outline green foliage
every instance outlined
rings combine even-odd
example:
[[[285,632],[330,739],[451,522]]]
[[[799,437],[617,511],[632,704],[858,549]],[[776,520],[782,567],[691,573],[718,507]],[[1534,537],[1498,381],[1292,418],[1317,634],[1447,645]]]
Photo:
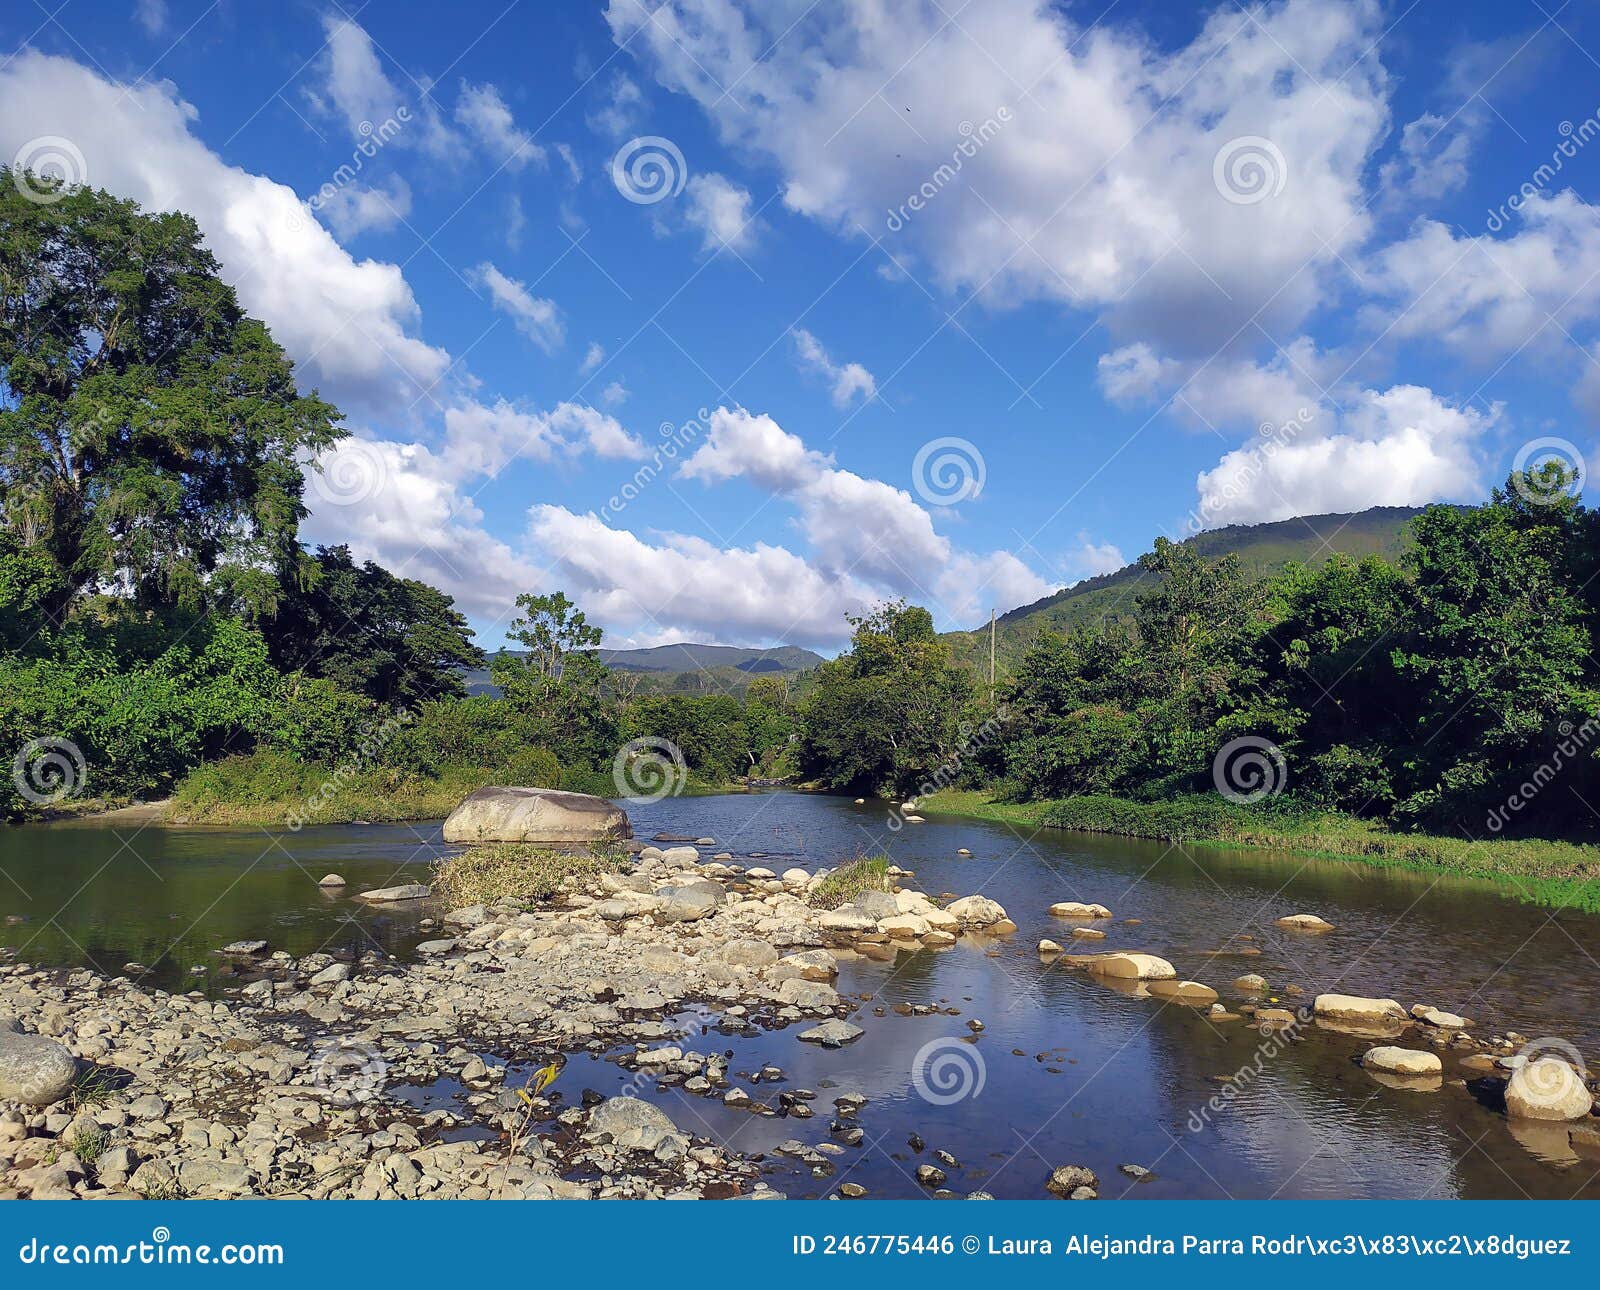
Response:
[[[961,757],[965,745],[961,723],[976,690],[970,672],[951,663],[947,644],[934,633],[929,612],[902,602],[887,604],[868,616],[849,619],[854,630],[850,650],[819,668],[816,684],[800,715],[799,763],[803,773],[838,788],[858,788],[900,796]]]
[[[601,847],[595,851],[561,852],[519,844],[504,843],[475,846],[435,863],[431,879],[434,894],[453,907],[511,901],[519,903],[548,900],[575,884],[626,868],[624,852]]]
[[[355,564],[348,547],[318,548],[280,598],[274,614],[259,621],[276,665],[283,671],[327,680],[339,688],[387,706],[411,706],[426,698],[459,697],[465,693],[461,669],[483,665],[486,655],[472,643],[470,629],[448,595],[416,580],[398,578],[374,563]]]
[[[835,909],[852,902],[868,891],[889,892],[894,886],[888,871],[889,859],[881,857],[859,857],[842,865],[825,876],[810,894],[810,903],[817,908]]]
[[[334,407],[296,391],[291,363],[263,325],[243,312],[188,215],[142,213],[135,204],[92,189],[68,189],[48,204],[30,200],[7,168],[0,170],[0,527],[48,562],[42,613],[53,626],[64,626],[73,600],[103,585],[126,585],[140,605],[200,608],[208,578],[222,568],[279,570],[294,564],[304,481],[297,459],[332,444],[340,436]],[[274,580],[239,578],[261,608],[277,588]]]

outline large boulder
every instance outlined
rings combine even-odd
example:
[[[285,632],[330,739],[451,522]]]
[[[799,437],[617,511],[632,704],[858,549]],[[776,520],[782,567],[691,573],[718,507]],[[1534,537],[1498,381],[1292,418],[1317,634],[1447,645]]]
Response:
[[[1178,975],[1170,962],[1150,954],[1134,952],[1108,954],[1096,957],[1088,965],[1091,973],[1105,977],[1146,981],[1175,979]]]
[[[1314,999],[1313,1012],[1319,1020],[1355,1026],[1377,1027],[1400,1026],[1410,1019],[1405,1011],[1394,999],[1372,998],[1325,992]]]
[[[1592,1109],[1593,1099],[1578,1069],[1560,1057],[1545,1054],[1522,1064],[1513,1073],[1505,1091],[1506,1114],[1515,1119],[1565,1122],[1585,1119]]]
[[[581,844],[633,836],[626,812],[608,800],[585,794],[516,786],[489,786],[468,795],[443,823],[443,840],[448,843],[505,842],[541,844]]]
[[[978,928],[988,927],[1007,919],[1006,911],[998,902],[980,895],[973,895],[952,901],[947,907],[948,913],[958,919],[963,926]]]
[[[1378,1046],[1367,1050],[1361,1058],[1361,1065],[1367,1069],[1402,1076],[1439,1076],[1442,1072],[1441,1058],[1435,1053],[1396,1046]]]
[[[0,1018],[0,1101],[13,1101],[34,1106],[48,1106],[60,1100],[70,1092],[77,1074],[77,1061],[63,1045],[45,1036],[21,1033],[13,1019]]]
[[[614,1145],[623,1150],[655,1152],[666,1138],[679,1134],[676,1126],[662,1110],[636,1097],[621,1096],[606,1099],[592,1111],[584,1131],[585,1138],[593,1139],[609,1134]]]
[[[725,899],[726,891],[720,884],[707,879],[676,885],[663,886],[655,893],[658,903],[653,912],[658,922],[669,923],[697,921],[711,915]]]

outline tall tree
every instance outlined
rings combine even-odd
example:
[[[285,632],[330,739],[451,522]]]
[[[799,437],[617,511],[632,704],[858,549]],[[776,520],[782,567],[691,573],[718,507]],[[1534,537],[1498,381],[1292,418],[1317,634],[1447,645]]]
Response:
[[[340,687],[387,705],[411,705],[428,698],[459,697],[466,692],[461,669],[484,666],[487,655],[472,642],[472,632],[450,596],[427,584],[397,577],[371,561],[356,565],[348,547],[317,548],[305,577],[286,592],[274,616],[259,623],[276,663],[282,670],[328,679]]]
[[[146,605],[196,607],[211,573],[232,564],[234,593],[257,605],[270,605],[278,589],[277,573],[297,558],[296,529],[303,515],[301,458],[339,439],[338,410],[296,390],[291,363],[263,324],[245,314],[190,217],[176,213],[150,214],[105,192],[81,188],[59,191],[52,202],[30,200],[8,169],[0,168],[0,526],[51,564],[55,580],[42,611],[59,627],[76,597],[100,587],[126,591]],[[52,182],[29,175],[26,184],[36,191]]]

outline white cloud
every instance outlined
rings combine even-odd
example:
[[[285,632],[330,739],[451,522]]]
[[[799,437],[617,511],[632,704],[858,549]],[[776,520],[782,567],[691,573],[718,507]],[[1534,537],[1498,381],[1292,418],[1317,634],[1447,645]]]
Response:
[[[590,342],[579,369],[579,374],[585,376],[597,369],[604,360],[606,352],[604,346],[597,342]]]
[[[641,118],[645,106],[643,96],[637,84],[625,74],[619,73],[611,82],[601,105],[588,115],[588,121],[592,129],[615,140],[632,132]]]
[[[619,381],[612,381],[605,386],[601,393],[601,401],[608,406],[617,406],[626,401],[629,393],[625,386]]]
[[[560,347],[564,332],[559,310],[553,301],[535,296],[518,280],[509,277],[491,263],[483,262],[470,272],[471,280],[486,289],[495,308],[512,317],[518,329],[548,354]]]
[[[1222,355],[1204,360],[1170,358],[1158,355],[1149,345],[1137,341],[1100,357],[1097,378],[1103,392],[1115,403],[1127,405],[1168,402],[1168,410],[1181,421],[1215,430],[1240,427],[1279,426],[1289,420],[1315,416],[1324,410],[1329,397],[1322,387],[1338,381],[1343,374],[1303,335],[1278,351],[1264,363]]]
[[[856,362],[836,363],[813,334],[803,328],[795,328],[792,332],[799,357],[804,365],[822,374],[829,383],[832,401],[839,408],[844,409],[859,395],[865,403],[876,396],[876,379],[864,366]]]
[[[1451,120],[1426,112],[1402,128],[1398,155],[1384,164],[1380,171],[1380,183],[1389,199],[1416,199],[1424,202],[1435,201],[1459,191],[1468,179],[1468,165],[1475,141],[1475,128],[1459,113]]]
[[[495,163],[516,171],[531,161],[544,162],[546,155],[544,149],[535,143],[529,133],[516,126],[513,115],[495,86],[488,83],[476,86],[464,81],[454,112],[454,119],[489,151]]]
[[[411,209],[411,190],[402,177],[395,175],[383,183],[368,185],[354,183],[333,189],[330,195],[318,200],[317,213],[333,230],[342,241],[348,241],[367,231],[384,231],[395,227],[409,216]]]
[[[1435,221],[1420,221],[1406,239],[1386,247],[1375,256],[1371,284],[1376,293],[1394,302],[1373,317],[1393,336],[1420,338],[1445,345],[1478,361],[1489,361],[1538,345],[1566,346],[1571,329],[1600,318],[1600,212],[1568,189],[1549,196],[1535,195],[1523,206],[1519,231],[1506,237],[1462,235]]]
[[[934,529],[931,515],[905,490],[834,467],[832,458],[805,447],[799,437],[783,430],[770,416],[752,414],[741,408],[720,408],[712,414],[707,439],[680,468],[680,475],[710,483],[738,478],[791,503],[797,510],[799,527],[819,568],[836,576],[862,580],[890,594],[904,595],[925,602],[944,623],[960,623],[971,616],[985,595],[1020,603],[1046,593],[1050,587],[1007,551],[977,556],[958,551]]]
[[[1339,260],[1368,236],[1362,174],[1388,127],[1386,73],[1371,52],[1385,21],[1377,0],[1331,5],[1311,0],[1218,9],[1185,47],[1163,51],[1131,26],[1080,26],[1048,0],[993,0],[984,6],[980,53],[965,27],[933,2],[831,4],[797,18],[791,8],[737,0],[673,0],[646,9],[630,0],[612,0],[606,14],[615,40],[644,61],[661,84],[697,99],[727,143],[761,154],[779,166],[786,206],[857,236],[883,235],[887,217],[930,184],[934,193],[885,242],[925,261],[945,288],[978,291],[997,304],[1042,297],[1101,312],[1114,329],[1173,353],[1210,353],[1254,317],[1273,335],[1292,329],[1322,300]],[[1225,145],[1247,135],[1267,137],[1286,163],[1281,191],[1252,205],[1224,200],[1213,177],[1214,162]]]
[[[550,461],[559,454],[570,458],[587,450],[604,459],[638,459],[648,454],[644,446],[612,417],[586,405],[564,401],[548,412],[522,410],[501,399],[491,405],[473,402],[448,409],[444,416],[446,437],[440,459],[455,477],[495,476],[516,458]]]
[[[159,35],[166,27],[169,16],[166,0],[137,0],[134,10],[134,16],[142,28],[151,36]]]
[[[155,211],[181,210],[193,215],[247,310],[264,320],[298,364],[298,377],[355,415],[365,410],[402,413],[432,390],[448,369],[448,354],[411,334],[419,318],[418,306],[398,266],[374,260],[355,261],[316,220],[290,188],[223,162],[190,132],[198,113],[166,82],[121,86],[70,60],[25,50],[0,71],[0,152],[11,157],[23,141],[46,134],[68,136],[85,155],[88,180]]]
[[[1086,534],[1079,533],[1079,545],[1066,553],[1063,563],[1064,569],[1070,579],[1076,581],[1114,572],[1126,567],[1129,562],[1119,548],[1110,543],[1096,543]]]
[[[1195,513],[1201,527],[1262,522],[1301,515],[1358,511],[1379,505],[1412,506],[1441,500],[1469,501],[1484,494],[1479,457],[1481,438],[1500,416],[1498,407],[1486,412],[1450,404],[1427,388],[1399,384],[1383,392],[1368,390],[1339,418],[1337,433],[1319,434],[1312,429],[1268,437],[1226,454],[1216,467],[1196,479],[1200,500]]]
[[[450,593],[464,612],[479,618],[503,618],[519,593],[546,586],[545,572],[481,528],[483,516],[463,490],[460,463],[442,459],[423,446],[364,436],[322,455],[331,472],[339,471],[341,455],[350,473],[328,475],[326,485],[313,475],[306,491],[313,513],[301,526],[304,540],[327,544],[349,544],[358,559],[374,559],[399,576],[421,579]],[[355,486],[342,494],[346,504],[332,504],[320,494],[340,479]]]
[[[719,174],[708,173],[692,177],[687,183],[685,213],[687,222],[702,233],[702,246],[705,251],[714,252],[725,247],[737,253],[745,253],[754,248],[758,224],[751,216],[751,195],[747,190]]]
[[[531,508],[529,536],[558,572],[557,584],[573,588],[592,618],[626,629],[653,630],[670,636],[733,641],[782,641],[809,644],[837,643],[847,631],[844,613],[861,610],[878,599],[869,588],[851,579],[826,575],[805,559],[781,547],[758,542],[752,546],[723,548],[688,534],[664,534],[653,544],[626,530],[610,528],[592,513],[582,515],[547,503]]]

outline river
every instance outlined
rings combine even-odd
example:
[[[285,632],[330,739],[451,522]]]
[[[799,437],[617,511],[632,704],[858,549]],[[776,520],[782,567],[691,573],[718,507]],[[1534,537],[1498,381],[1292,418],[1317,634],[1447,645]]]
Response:
[[[1122,995],[1065,966],[1042,963],[1034,948],[1042,935],[1066,942],[1071,927],[1045,913],[1056,900],[1100,901],[1115,912],[1102,948],[1146,949],[1222,991],[1237,974],[1259,972],[1290,1006],[1326,989],[1427,1003],[1472,1017],[1479,1035],[1507,1030],[1574,1043],[1593,1059],[1600,1051],[1600,917],[1515,903],[1482,884],[1294,856],[1092,837],[942,816],[892,832],[884,804],[786,792],[670,799],[630,809],[636,833],[710,836],[745,863],[812,868],[885,852],[930,893],[983,894],[1000,901],[1020,927],[1010,938],[900,955],[894,963],[847,958],[837,984],[867,1034],[842,1050],[796,1043],[794,1027],[746,1038],[698,1034],[682,1041],[703,1051],[733,1050],[735,1071],[772,1063],[821,1094],[813,1122],[754,1116],[673,1089],[652,1093],[683,1127],[751,1153],[826,1135],[828,1099],[848,1090],[869,1098],[858,1119],[866,1142],[851,1153],[848,1177],[878,1196],[923,1194],[912,1173],[942,1148],[952,1190],[1034,1198],[1052,1166],[1086,1163],[1100,1175],[1102,1195],[1133,1197],[1600,1197],[1600,1161],[1570,1155],[1564,1132],[1518,1129],[1459,1087],[1425,1094],[1384,1087],[1353,1063],[1363,1041],[1310,1028],[1299,1042],[1270,1041],[1244,1022],[1214,1024],[1202,1013]],[[121,972],[128,961],[149,966],[145,984],[219,992],[232,980],[214,950],[232,940],[258,936],[297,956],[317,950],[406,954],[427,935],[418,914],[377,909],[315,886],[326,871],[343,873],[351,891],[424,878],[443,848],[437,824],[308,828],[298,833],[79,823],[0,830],[0,948],[27,962]],[[632,1076],[608,1062],[580,1055],[568,1070],[574,1082],[613,1092]],[[835,1184],[775,1156],[773,1185],[794,1195],[825,1194]],[[1318,936],[1280,931],[1273,919],[1296,911],[1322,914],[1337,930]],[[419,1104],[450,1100],[452,1087],[406,1091]],[[1124,1163],[1153,1171],[1138,1184],[1117,1170]],[[902,1016],[895,1005],[932,1005],[940,1011]]]

